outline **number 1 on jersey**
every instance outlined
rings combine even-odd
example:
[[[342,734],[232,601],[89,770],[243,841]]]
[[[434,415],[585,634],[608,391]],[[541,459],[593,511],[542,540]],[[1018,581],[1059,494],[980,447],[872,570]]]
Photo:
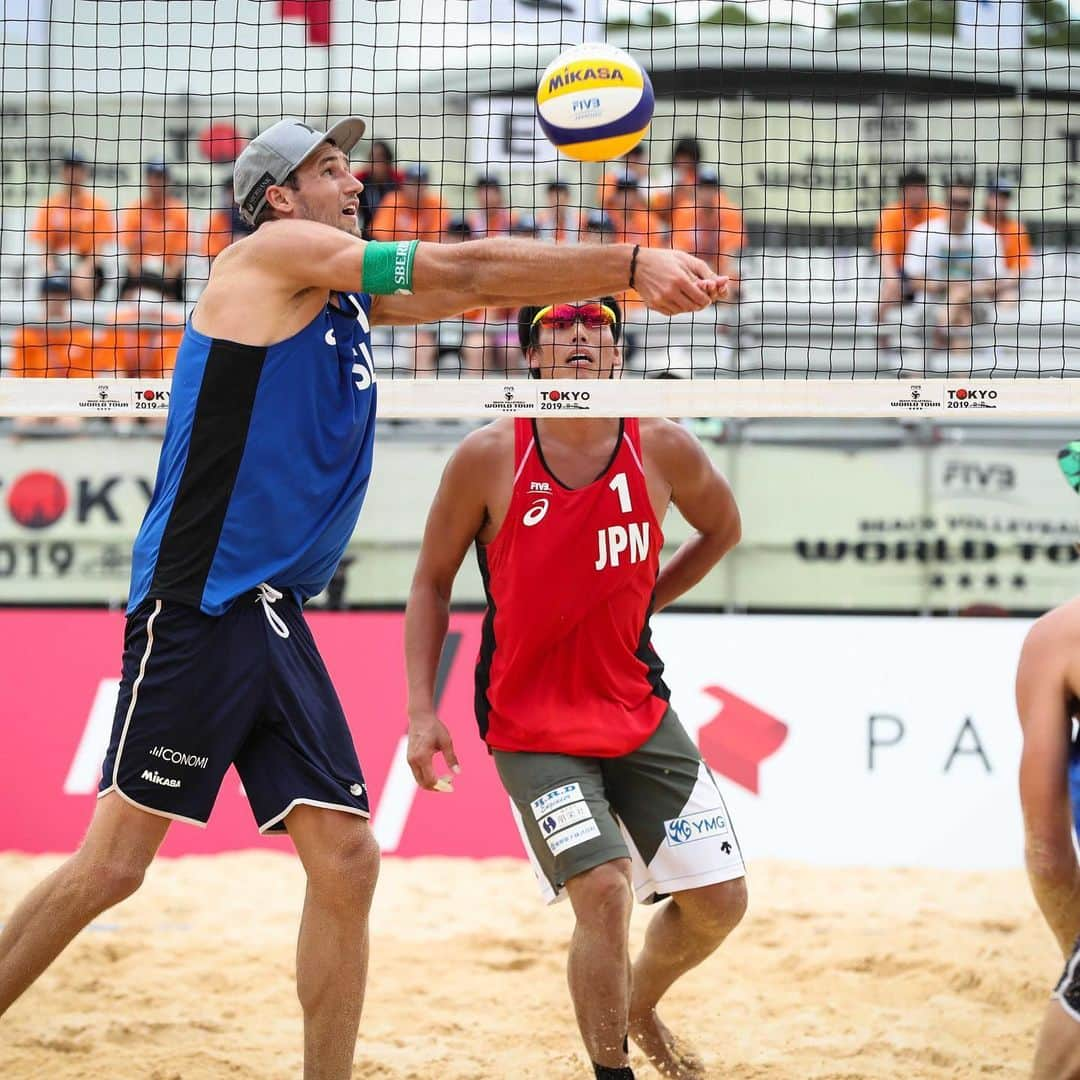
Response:
[[[626,474],[625,472],[620,472],[613,477],[609,485],[609,489],[617,493],[619,498],[620,508],[623,513],[627,514],[632,512],[632,506]]]

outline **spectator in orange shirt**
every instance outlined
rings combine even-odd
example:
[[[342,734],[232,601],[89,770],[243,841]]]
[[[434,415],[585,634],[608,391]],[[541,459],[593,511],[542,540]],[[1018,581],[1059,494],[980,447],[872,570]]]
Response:
[[[629,362],[637,351],[638,342],[631,325],[627,325],[627,319],[631,324],[635,318],[641,318],[647,310],[637,291],[633,289],[625,289],[614,295],[622,309],[624,320],[623,326],[624,336],[623,358],[625,362]],[[602,210],[592,210],[584,218],[580,235],[580,243],[588,245],[612,244],[619,242],[615,223],[610,215]]]
[[[570,204],[571,194],[569,184],[556,178],[547,183],[546,191],[548,206],[540,210],[536,215],[540,239],[557,243],[576,243],[580,226],[579,216]]]
[[[69,279],[71,295],[79,299],[93,299],[100,291],[106,277],[99,256],[116,241],[113,217],[103,201],[88,189],[89,169],[86,159],[77,151],[71,150],[63,159],[60,177],[62,188],[47,199],[38,210],[29,233],[29,240],[44,251],[45,276],[62,276]]]
[[[73,323],[70,302],[72,293],[71,284],[67,278],[54,274],[43,279],[41,288],[43,320],[17,328],[11,344],[10,375],[35,378],[56,377],[94,377],[91,329]]]
[[[647,203],[649,199],[649,170],[646,145],[643,141],[630,150],[622,159],[618,166],[605,173],[598,186],[597,203],[600,209],[610,212],[613,206],[617,208],[617,185],[619,180],[626,176],[631,176],[637,181],[639,189]]]
[[[679,207],[694,204],[702,152],[700,144],[695,138],[685,137],[678,140],[673,147],[670,176],[666,183],[653,190],[650,202],[651,207],[665,227],[671,228],[673,211]]]
[[[94,367],[97,375],[121,378],[168,378],[172,375],[176,356],[184,331],[184,312],[181,305],[167,303],[161,290],[144,283],[140,288],[131,290],[130,301],[117,307],[109,325],[99,330],[94,344],[95,354]]]
[[[461,361],[461,377],[484,377],[486,344],[484,330],[485,312],[484,308],[474,308],[462,313],[460,344],[458,348]],[[453,217],[448,224],[444,239],[445,243],[462,243],[472,239],[471,227],[464,217]]]
[[[415,240],[442,242],[449,224],[449,214],[436,193],[429,189],[429,171],[425,165],[413,164],[405,168],[401,188],[386,195],[375,210],[370,229],[370,239],[377,241]],[[394,327],[393,334],[395,368],[399,365],[405,373],[429,375],[437,369],[438,357],[437,335],[433,327]]]
[[[672,212],[671,247],[692,253],[706,262],[716,271],[729,277],[729,285],[725,300],[738,299],[738,279],[735,268],[735,258],[745,246],[746,238],[742,212],[723,192],[717,172],[709,168],[700,169],[695,203],[677,206]]]
[[[404,174],[394,167],[394,151],[389,142],[380,139],[372,142],[369,150],[368,167],[356,174],[357,178],[363,183],[364,189],[359,196],[363,235],[370,239],[370,229],[374,215],[380,204],[390,193],[399,190],[404,180]]]
[[[616,178],[614,193],[604,210],[614,223],[617,242],[650,246],[654,241],[652,215],[636,177],[631,172],[625,172]]]
[[[243,218],[234,200],[233,181],[231,176],[221,183],[224,204],[211,211],[207,230],[205,250],[206,256],[212,260],[223,250],[236,240],[251,233],[253,229]]]
[[[413,164],[406,168],[400,189],[389,193],[380,203],[371,221],[370,238],[377,241],[415,240],[441,242],[449,221],[449,214],[436,193],[429,189],[429,173],[426,166]]]
[[[120,246],[126,255],[124,276],[120,289],[122,299],[145,280],[162,281],[166,297],[180,301],[184,300],[184,268],[189,246],[187,210],[179,199],[169,194],[169,176],[167,166],[161,158],[149,160],[144,167],[144,188],[142,197],[125,209],[120,216]]]
[[[480,174],[474,182],[474,190],[477,206],[476,210],[467,215],[474,239],[510,235],[512,222],[512,215],[505,203],[502,186],[498,178],[492,174]],[[516,335],[516,320],[514,324]]]
[[[944,213],[944,208],[930,202],[927,174],[914,168],[900,177],[898,201],[883,208],[873,242],[874,250],[881,256],[878,319],[879,323],[885,322],[890,310],[914,299],[914,292],[904,272],[903,264],[912,231],[930,219]]]
[[[999,279],[996,300],[1001,301],[1015,301],[1019,298],[1020,279],[1032,266],[1032,247],[1029,231],[1019,219],[1009,215],[1009,206],[1015,188],[1007,181],[999,178],[987,185],[982,218],[983,223],[994,229],[998,235],[999,254],[1004,266],[1005,274]]]

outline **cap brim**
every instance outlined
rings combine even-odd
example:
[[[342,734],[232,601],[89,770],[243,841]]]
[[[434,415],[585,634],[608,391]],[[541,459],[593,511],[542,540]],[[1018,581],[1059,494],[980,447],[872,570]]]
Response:
[[[326,133],[326,139],[333,141],[337,147],[347,154],[355,147],[362,137],[366,129],[366,123],[363,119],[356,117],[348,117],[332,126]]]

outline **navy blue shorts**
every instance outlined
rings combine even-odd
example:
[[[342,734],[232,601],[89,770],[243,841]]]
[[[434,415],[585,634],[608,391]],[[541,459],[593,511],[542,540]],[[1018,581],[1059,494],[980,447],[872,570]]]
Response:
[[[156,814],[205,826],[229,765],[235,764],[261,832],[284,832],[286,815],[298,804],[330,808],[369,817],[367,790],[344,713],[297,601],[286,595],[271,606],[254,592],[239,598],[222,616],[210,616],[193,607],[162,599],[147,599],[129,615],[126,626],[121,687],[98,796],[114,790],[131,803]]]

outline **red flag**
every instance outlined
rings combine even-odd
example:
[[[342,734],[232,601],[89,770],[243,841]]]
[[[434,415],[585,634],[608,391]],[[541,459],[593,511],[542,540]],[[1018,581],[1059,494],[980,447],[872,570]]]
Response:
[[[307,25],[307,42],[311,45],[329,46],[331,25],[331,0],[281,0],[277,3],[278,17],[282,19],[303,19]]]

